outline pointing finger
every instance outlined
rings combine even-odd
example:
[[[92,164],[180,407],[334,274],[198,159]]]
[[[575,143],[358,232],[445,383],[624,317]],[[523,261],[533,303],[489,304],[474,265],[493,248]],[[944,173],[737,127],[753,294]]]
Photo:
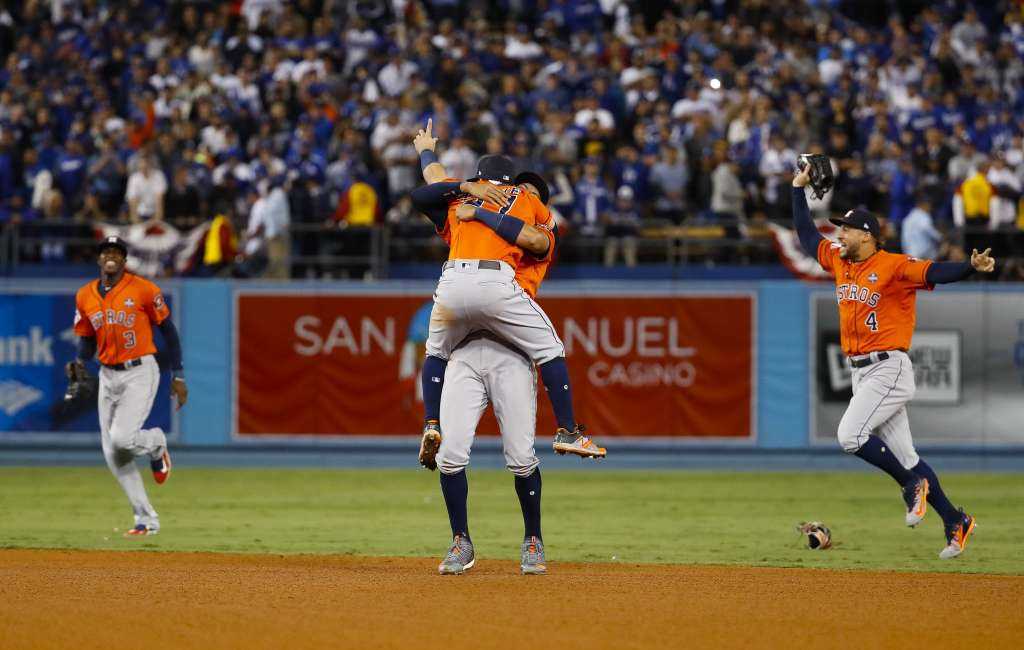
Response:
[[[428,118],[428,120],[426,128],[426,133],[429,135],[431,133],[432,127],[432,118]]]
[[[991,251],[991,248],[987,248],[982,254],[982,256],[988,256]]]

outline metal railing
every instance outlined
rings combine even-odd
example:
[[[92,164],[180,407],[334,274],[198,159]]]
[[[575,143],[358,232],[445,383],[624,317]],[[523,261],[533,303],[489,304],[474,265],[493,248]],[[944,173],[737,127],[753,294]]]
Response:
[[[320,224],[293,223],[290,228],[290,254],[288,262],[292,278],[324,278],[387,279],[392,263],[437,263],[447,256],[447,248],[427,222],[404,223],[340,229]],[[692,264],[719,265],[739,265],[776,262],[772,235],[765,226],[754,223],[686,221],[680,224],[670,221],[645,219],[631,240],[637,263],[676,266]],[[19,266],[28,264],[91,263],[95,260],[95,236],[87,236],[92,226],[78,222],[30,222],[0,225],[0,275],[13,275]],[[557,255],[562,264],[604,264],[609,238],[597,233],[570,232],[560,239]],[[982,227],[969,227],[953,234],[958,243],[976,241],[993,249],[1004,260],[1024,258],[1024,230],[994,232]],[[618,267],[625,263],[621,238],[613,263]]]

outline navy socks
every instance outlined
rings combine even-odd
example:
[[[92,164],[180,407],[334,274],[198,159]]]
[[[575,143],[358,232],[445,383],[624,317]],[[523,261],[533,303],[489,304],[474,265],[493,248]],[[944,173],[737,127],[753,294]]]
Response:
[[[901,487],[916,478],[915,473],[903,467],[899,461],[888,447],[876,435],[869,435],[867,442],[854,454],[859,457],[889,474]]]
[[[924,460],[920,460],[918,464],[912,469],[913,473],[928,480],[929,484],[929,492],[927,500],[941,517],[945,523],[954,523],[959,519],[960,515],[958,511],[945,494],[940,485],[938,477],[932,469]]]
[[[563,428],[571,432],[575,429],[576,423],[573,410],[572,395],[567,366],[564,357],[559,357],[539,366],[541,376],[559,427]]]
[[[425,420],[439,420],[440,403],[441,399],[444,377],[447,361],[430,355],[425,357],[421,373],[421,379],[424,407]]]
[[[523,515],[525,532],[524,538],[534,536],[542,541],[541,530],[541,474],[538,466],[528,477],[515,476],[515,487],[520,503]]]
[[[468,490],[468,482],[465,470],[462,470],[455,474],[440,473],[440,484],[448,513],[453,537],[457,534],[463,534],[468,540],[468,514],[467,510]]]

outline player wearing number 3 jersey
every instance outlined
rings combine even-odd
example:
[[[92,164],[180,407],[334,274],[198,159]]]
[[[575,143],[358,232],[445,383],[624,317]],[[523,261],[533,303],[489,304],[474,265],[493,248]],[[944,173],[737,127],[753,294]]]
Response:
[[[934,285],[962,280],[976,271],[992,272],[995,261],[986,252],[973,255],[970,263],[939,263],[881,251],[879,221],[866,210],[855,209],[832,221],[840,230],[837,244],[822,238],[810,218],[804,187],[810,182],[810,166],[793,179],[792,201],[794,220],[803,248],[834,276],[841,326],[841,345],[852,369],[853,397],[838,426],[838,438],[842,448],[888,473],[901,487],[906,508],[905,524],[914,527],[922,520],[930,503],[943,519],[947,543],[939,555],[945,560],[961,554],[975,526],[975,519],[954,506],[945,495],[934,471],[914,450],[906,406],[915,393],[914,371],[908,354],[914,330],[916,291],[933,289]]]
[[[101,365],[99,380],[98,406],[102,448],[107,464],[126,494],[133,509],[134,527],[127,535],[142,536],[155,534],[159,529],[158,515],[150,503],[135,462],[136,456],[148,457],[156,483],[164,483],[170,474],[171,464],[164,432],[159,428],[142,429],[150,411],[160,380],[152,327],[159,327],[167,344],[173,374],[172,391],[180,409],[188,398],[182,370],[180,342],[167,305],[158,287],[148,280],[125,271],[127,245],[118,237],[107,237],[99,246],[100,279],[86,284],[77,291],[74,331],[80,337],[78,357],[72,364],[84,371],[84,365],[95,353]]]

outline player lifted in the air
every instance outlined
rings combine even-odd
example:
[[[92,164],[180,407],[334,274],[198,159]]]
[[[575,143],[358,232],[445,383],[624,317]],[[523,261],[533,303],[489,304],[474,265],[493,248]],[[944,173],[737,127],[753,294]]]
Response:
[[[863,209],[852,209],[842,217],[829,220],[840,228],[837,244],[825,239],[818,232],[811,219],[804,189],[809,183],[819,198],[832,187],[832,170],[827,155],[801,156],[801,170],[792,181],[792,214],[803,249],[835,278],[841,330],[841,346],[852,368],[853,397],[838,426],[838,440],[844,451],[859,457],[889,474],[901,487],[906,509],[905,524],[915,527],[923,518],[930,503],[944,520],[946,543],[939,558],[948,559],[961,555],[975,526],[975,518],[954,506],[946,496],[933,469],[915,452],[909,425],[907,406],[915,392],[914,370],[908,352],[914,330],[916,291],[965,279],[977,271],[990,273],[996,262],[987,253],[974,251],[970,263],[934,262],[882,251],[878,218]]]
[[[143,536],[156,534],[160,527],[157,513],[150,503],[141,477],[135,463],[136,457],[143,456],[149,460],[155,481],[162,485],[170,475],[171,465],[165,434],[159,427],[142,429],[150,412],[160,379],[160,372],[154,356],[153,327],[159,327],[167,343],[173,377],[171,388],[179,408],[187,401],[187,391],[182,370],[180,341],[168,308],[158,287],[148,280],[125,271],[128,249],[122,239],[112,236],[102,241],[98,251],[100,278],[81,287],[77,293],[74,331],[80,338],[77,358],[68,364],[68,375],[74,378],[86,376],[85,364],[96,354],[100,362],[98,405],[102,449],[106,461],[128,498],[133,510],[134,526],[126,535]]]
[[[585,457],[604,457],[607,451],[591,442],[575,419],[564,347],[550,320],[533,298],[543,274],[530,273],[530,266],[549,260],[555,243],[554,226],[550,211],[537,196],[514,183],[515,169],[509,157],[494,155],[481,158],[475,178],[464,181],[448,179],[433,150],[436,141],[428,128],[418,134],[415,143],[428,185],[413,191],[413,203],[432,219],[439,234],[449,243],[450,252],[435,293],[422,377],[426,418],[420,460],[429,467],[441,441],[439,410],[445,366],[454,346],[473,331],[490,331],[528,355],[538,366],[558,423],[553,446],[555,452],[576,454]]]

